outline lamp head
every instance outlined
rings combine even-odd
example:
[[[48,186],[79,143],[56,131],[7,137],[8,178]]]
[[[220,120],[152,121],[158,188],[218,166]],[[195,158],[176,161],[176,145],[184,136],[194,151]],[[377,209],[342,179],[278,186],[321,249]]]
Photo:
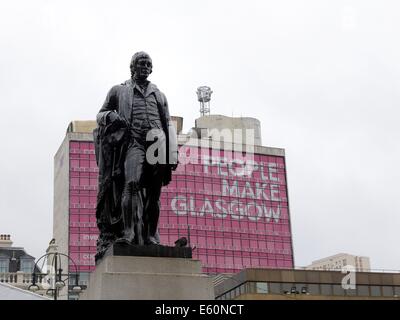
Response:
[[[58,280],[57,282],[56,280],[55,287],[59,289],[60,289],[64,287],[65,285],[64,281],[60,280]]]
[[[28,287],[29,292],[30,291],[35,292],[39,290],[38,284],[37,286],[35,283],[31,285]]]
[[[81,286],[77,285],[79,286],[75,286],[72,288],[72,292],[74,293],[77,293],[78,294],[82,292],[82,290]]]

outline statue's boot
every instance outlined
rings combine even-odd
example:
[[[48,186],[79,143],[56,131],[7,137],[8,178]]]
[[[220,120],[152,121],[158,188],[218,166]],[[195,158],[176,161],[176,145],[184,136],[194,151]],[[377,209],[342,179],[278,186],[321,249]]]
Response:
[[[144,219],[143,217],[144,225],[144,234],[145,244],[150,245],[160,245],[160,237],[158,231],[158,224],[160,208],[160,203],[159,198],[160,192],[160,188],[154,187],[156,188],[149,188],[146,200],[146,204],[144,212]]]
[[[132,239],[132,244],[142,245],[144,244],[143,237],[143,196],[141,190],[137,189],[132,198],[132,215],[134,223],[135,237],[133,241]]]
[[[146,238],[145,244],[148,245],[160,245],[160,241],[159,238],[151,236],[150,236]]]

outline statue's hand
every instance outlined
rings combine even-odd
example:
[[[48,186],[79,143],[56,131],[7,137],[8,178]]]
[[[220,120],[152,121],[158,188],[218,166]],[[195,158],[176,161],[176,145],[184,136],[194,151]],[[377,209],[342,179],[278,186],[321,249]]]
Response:
[[[174,171],[177,169],[179,162],[179,155],[178,151],[171,151],[169,161],[169,166],[173,172]]]
[[[177,162],[170,165],[170,166],[173,172],[174,171],[177,169],[179,162],[178,160]]]
[[[110,112],[107,116],[107,121],[108,123],[112,123],[116,125],[121,126],[125,125],[125,121],[117,114],[119,113],[114,112]]]

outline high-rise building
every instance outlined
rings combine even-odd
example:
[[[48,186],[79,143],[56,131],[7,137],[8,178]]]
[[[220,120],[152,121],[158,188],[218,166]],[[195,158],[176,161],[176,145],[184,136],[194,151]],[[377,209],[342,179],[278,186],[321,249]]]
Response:
[[[335,255],[320,259],[312,262],[312,264],[306,267],[307,269],[322,270],[340,270],[346,266],[350,266],[354,267],[355,271],[366,272],[370,271],[370,261],[369,257],[362,256],[358,256],[345,253],[340,253]]]
[[[162,189],[159,228],[162,244],[174,246],[174,242],[181,237],[186,237],[193,250],[193,258],[201,260],[205,273],[233,273],[247,267],[282,268],[292,268],[294,264],[287,185],[285,155],[284,149],[261,146],[260,124],[258,120],[253,118],[233,118],[216,115],[206,115],[196,120],[196,126],[187,134],[181,134],[183,118],[173,117],[177,127],[180,150],[179,166],[173,174],[172,182]],[[64,140],[55,156],[54,163],[54,225],[53,232],[60,252],[68,254],[75,262],[80,273],[80,281],[84,285],[95,265],[96,242],[98,234],[95,213],[97,190],[98,169],[96,163],[92,132],[96,125],[94,121],[73,121],[69,126]]]

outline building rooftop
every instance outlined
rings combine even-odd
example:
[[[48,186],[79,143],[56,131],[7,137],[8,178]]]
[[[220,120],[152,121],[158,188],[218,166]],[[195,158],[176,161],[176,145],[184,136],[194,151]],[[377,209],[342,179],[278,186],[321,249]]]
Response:
[[[226,141],[214,140],[209,137],[204,137],[197,133],[195,139],[190,132],[187,134],[178,133],[178,144],[196,147],[197,146],[214,149],[237,150],[241,150],[244,152],[249,153],[269,155],[280,156],[285,156],[285,151],[283,148],[269,147],[263,146],[259,144],[254,145],[249,148],[246,144],[238,143],[232,143],[232,142],[225,144]],[[93,129],[97,126],[96,121],[92,120],[83,121],[79,120],[74,120],[68,125],[66,140],[89,141],[93,141]],[[183,118],[171,116],[173,118],[179,120],[174,122],[179,133],[182,129]],[[255,121],[259,120],[252,118],[241,118],[244,119],[250,119]],[[203,118],[214,117],[214,115],[202,117]],[[215,115],[215,117],[223,117],[219,115]],[[259,139],[261,143],[261,137]],[[57,153],[61,150],[59,149]]]
[[[345,253],[340,253],[333,255],[329,256],[316,260],[312,261],[312,264],[317,264],[322,262],[326,262],[328,260],[334,260],[343,257],[347,256],[348,257],[352,257],[365,258],[369,259],[370,258],[365,256],[361,256]]]
[[[2,237],[6,235],[1,235],[2,240],[7,239],[1,243],[0,248],[0,257],[3,259],[9,259],[9,263],[8,272],[12,273],[20,271],[21,265],[21,259],[28,259],[34,261],[36,258],[26,253],[25,249],[21,247],[13,247],[10,235],[7,235],[7,237]],[[35,271],[40,273],[40,270],[36,265]],[[3,242],[7,241],[7,243]]]

